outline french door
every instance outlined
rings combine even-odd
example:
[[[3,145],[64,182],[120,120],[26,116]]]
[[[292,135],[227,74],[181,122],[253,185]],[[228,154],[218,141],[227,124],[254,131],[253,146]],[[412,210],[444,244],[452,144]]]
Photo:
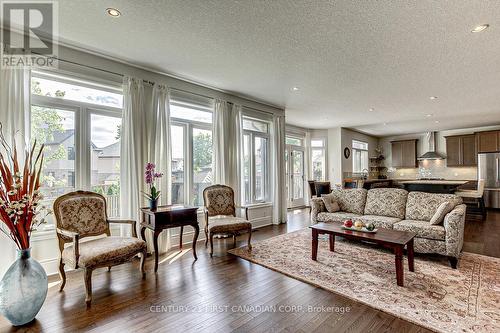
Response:
[[[305,203],[305,181],[304,176],[305,162],[304,158],[305,158],[304,150],[302,147],[287,145],[285,153],[287,186],[288,204],[288,208],[303,206]]]

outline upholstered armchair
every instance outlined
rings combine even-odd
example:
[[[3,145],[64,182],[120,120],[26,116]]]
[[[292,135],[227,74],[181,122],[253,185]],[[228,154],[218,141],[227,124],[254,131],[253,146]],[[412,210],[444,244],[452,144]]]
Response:
[[[234,192],[231,187],[223,185],[213,185],[204,189],[203,193],[205,214],[205,227],[204,229],[206,238],[205,247],[210,241],[210,255],[213,256],[213,237],[217,234],[228,234],[233,236],[234,247],[236,244],[236,235],[241,232],[248,231],[248,248],[251,249],[252,226],[248,219],[248,210],[245,214],[245,219],[236,216],[236,208],[234,200]]]
[[[107,216],[105,199],[102,195],[92,192],[78,191],[63,195],[54,201],[54,212],[56,220],[56,231],[58,239],[60,254],[59,272],[62,280],[60,290],[61,292],[66,284],[65,266],[75,269],[82,268],[84,272],[84,277],[86,292],[86,304],[90,305],[92,297],[91,277],[94,269],[102,267],[111,267],[128,261],[141,252],[140,269],[144,276],[145,272],[144,267],[146,255],[146,243],[137,238],[136,222],[129,220],[110,220]],[[110,235],[109,223],[115,223],[130,224],[133,237],[119,237]],[[84,237],[99,236],[106,236],[85,241],[82,241]],[[69,242],[70,246],[64,246]]]

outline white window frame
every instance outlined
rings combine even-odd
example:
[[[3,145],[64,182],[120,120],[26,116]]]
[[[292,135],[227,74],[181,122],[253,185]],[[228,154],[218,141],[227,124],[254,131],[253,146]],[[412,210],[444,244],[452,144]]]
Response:
[[[74,112],[75,116],[75,157],[74,164],[75,190],[79,189],[90,190],[92,185],[91,180],[91,115],[95,114],[113,117],[122,118],[122,109],[108,106],[82,102],[61,98],[31,94],[30,108],[33,106],[37,106],[49,108],[54,108]],[[63,78],[38,72],[33,72],[32,77],[48,78],[52,80],[68,83],[68,79]],[[55,223],[49,223],[39,228],[39,231],[55,230]],[[111,91],[116,93],[120,89],[110,86],[102,91]],[[98,83],[94,87],[87,83],[83,83],[82,86],[92,87],[101,89],[102,86]],[[31,118],[27,132],[31,137]],[[71,84],[81,84],[76,80],[69,80]],[[54,199],[47,199],[44,203],[49,205]]]
[[[184,162],[184,188],[183,199],[184,205],[192,205],[194,198],[193,188],[194,182],[193,157],[192,155],[193,149],[193,129],[207,130],[212,132],[212,141],[213,139],[213,131],[212,124],[210,123],[199,122],[195,121],[178,118],[171,118],[171,122],[170,126],[178,126],[184,128],[184,138],[183,136],[184,144],[183,150]],[[193,107],[195,109],[212,113],[212,120],[213,122],[213,111],[205,108]],[[204,206],[201,202],[199,207]],[[212,156],[212,162],[214,157]]]
[[[241,190],[242,202],[247,205],[270,202],[270,191],[269,187],[270,183],[270,135],[269,133],[271,124],[267,121],[249,116],[243,115],[243,118],[264,123],[266,123],[268,129],[267,133],[263,132],[246,129],[242,129],[242,143],[243,141],[243,136],[248,135],[249,137],[249,170],[250,196],[251,200],[246,200],[249,198],[245,198],[245,188],[244,177],[242,173],[242,188]],[[265,160],[266,160],[266,165],[264,185],[264,197],[259,200],[256,199],[255,194],[256,181],[255,174],[255,138],[262,138],[266,139],[267,145]],[[243,162],[243,153],[242,151],[241,158]]]
[[[368,167],[369,169],[368,163],[369,165],[369,158],[368,154],[369,148],[369,144],[366,142],[358,140],[352,140],[352,172],[356,174],[361,174],[365,168],[362,168],[363,161],[361,159],[364,151],[365,153],[366,151],[366,168],[369,173]],[[357,152],[359,152],[360,156],[360,160],[359,162],[361,170],[356,170],[355,167],[356,161],[356,157],[355,157]],[[357,142],[366,145],[366,149],[356,148],[354,148],[354,142]]]

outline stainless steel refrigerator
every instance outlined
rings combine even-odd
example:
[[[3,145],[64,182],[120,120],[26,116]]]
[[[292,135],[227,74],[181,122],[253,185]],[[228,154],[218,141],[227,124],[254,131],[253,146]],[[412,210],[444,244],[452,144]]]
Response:
[[[485,185],[484,198],[486,207],[491,208],[500,208],[500,153],[482,153],[478,155],[478,179],[485,179]]]

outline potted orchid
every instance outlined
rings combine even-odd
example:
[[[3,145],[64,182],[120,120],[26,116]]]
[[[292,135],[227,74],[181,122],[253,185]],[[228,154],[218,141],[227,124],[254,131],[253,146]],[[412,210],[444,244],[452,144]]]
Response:
[[[151,211],[152,210],[156,210],[158,205],[158,201],[162,191],[158,191],[154,184],[156,179],[162,178],[163,174],[155,171],[155,164],[151,163],[147,163],[145,169],[145,181],[149,188],[149,193],[143,192],[145,196],[149,201]]]
[[[43,197],[40,191],[40,180],[42,172],[44,146],[37,148],[36,141],[29,151],[25,151],[23,164],[18,157],[15,141],[11,148],[4,137],[0,123],[0,230],[17,245],[18,258],[9,268],[0,283],[0,312],[14,325],[23,325],[33,320],[43,304],[45,300],[48,288],[47,276],[42,266],[35,260],[31,256],[30,237],[37,226],[45,222],[45,218],[52,212],[41,204]]]

